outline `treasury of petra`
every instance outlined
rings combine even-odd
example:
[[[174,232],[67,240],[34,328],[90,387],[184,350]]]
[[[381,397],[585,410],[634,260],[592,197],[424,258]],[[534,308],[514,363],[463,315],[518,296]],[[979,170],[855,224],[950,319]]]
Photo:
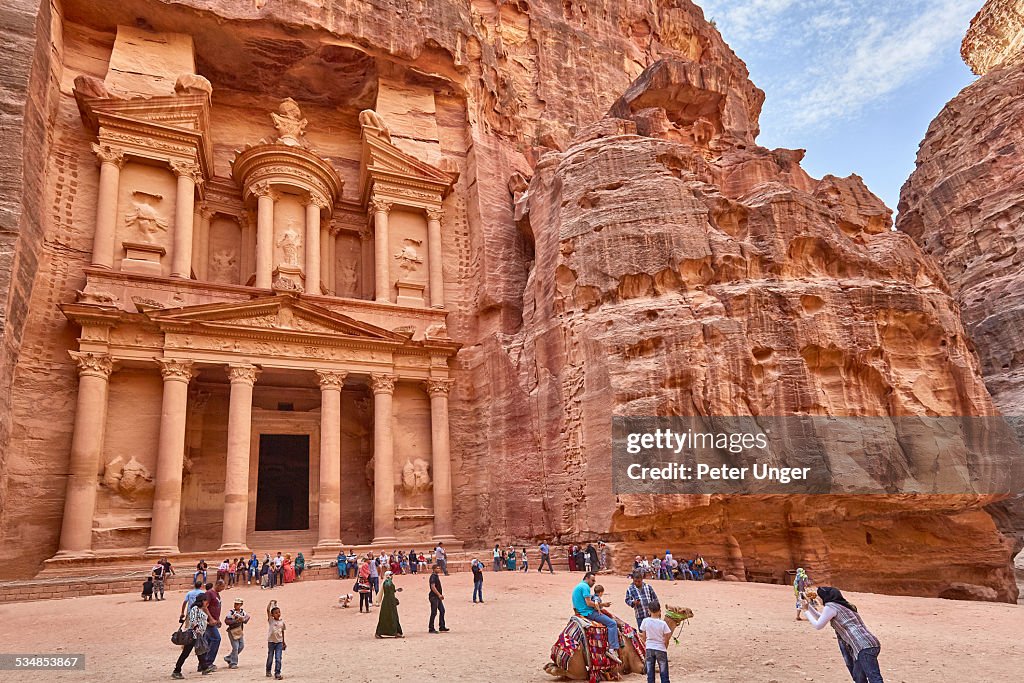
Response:
[[[1014,566],[1024,515],[1011,491],[913,496],[898,487],[877,495],[711,495],[615,494],[612,487],[612,416],[810,415],[823,417],[984,416],[1020,414],[1020,392],[1019,296],[1000,299],[1009,313],[974,337],[961,316],[963,283],[931,236],[946,229],[936,197],[907,214],[914,224],[891,231],[892,213],[856,176],[813,178],[801,168],[802,150],[761,148],[756,141],[763,95],[715,28],[692,2],[464,1],[373,3],[363,0],[127,0],[118,2],[12,0],[0,12],[5,38],[18,54],[0,80],[6,126],[3,132],[0,389],[0,579],[25,579],[142,566],[156,555],[218,558],[287,543],[322,559],[350,546],[486,548],[497,539],[521,545],[607,541],[616,569],[628,570],[636,553],[701,553],[739,580],[801,567],[852,590],[1015,602]],[[905,200],[912,204],[954,172],[926,159]],[[882,457],[852,483],[887,481],[901,465]],[[1000,250],[1020,235],[1020,211],[1006,213]],[[1017,374],[988,362],[1003,347]],[[992,464],[971,461],[968,475]]]

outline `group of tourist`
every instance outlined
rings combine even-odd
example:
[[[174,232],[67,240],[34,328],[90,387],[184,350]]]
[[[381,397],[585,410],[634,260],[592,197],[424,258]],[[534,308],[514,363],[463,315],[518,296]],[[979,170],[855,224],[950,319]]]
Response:
[[[520,551],[516,551],[514,547],[510,544],[507,549],[500,547],[500,544],[495,544],[493,551],[493,565],[494,571],[516,571],[517,567],[521,571],[528,571],[528,561],[526,548],[522,547]]]
[[[707,578],[716,578],[721,574],[717,568],[705,561],[702,555],[698,554],[692,559],[675,560],[671,551],[667,549],[663,557],[654,556],[650,559],[645,555],[637,555],[634,560],[633,571],[640,571],[647,578],[662,580],[703,580]]]
[[[568,562],[570,571],[597,572],[610,567],[608,560],[608,547],[603,541],[599,541],[596,548],[593,543],[588,543],[585,547],[581,545],[572,545],[568,550]]]

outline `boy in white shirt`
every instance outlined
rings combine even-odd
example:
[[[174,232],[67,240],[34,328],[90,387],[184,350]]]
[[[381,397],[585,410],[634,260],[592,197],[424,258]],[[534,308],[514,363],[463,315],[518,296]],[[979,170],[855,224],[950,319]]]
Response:
[[[654,672],[656,662],[660,673],[660,683],[669,683],[669,676],[667,648],[672,632],[666,622],[661,619],[661,607],[659,603],[653,602],[649,604],[650,616],[645,618],[641,623],[640,628],[646,649],[646,661],[647,683],[655,683]]]

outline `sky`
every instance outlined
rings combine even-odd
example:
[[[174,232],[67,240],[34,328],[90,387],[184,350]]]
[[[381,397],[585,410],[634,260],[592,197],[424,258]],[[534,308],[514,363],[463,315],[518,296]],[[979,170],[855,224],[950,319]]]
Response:
[[[813,176],[859,174],[869,186],[895,213],[901,187],[914,168],[917,149],[931,121],[948,101],[975,78],[960,58],[958,48],[972,18],[985,0],[696,0],[738,56],[746,62],[754,83],[766,92],[759,145],[808,150],[802,166]]]

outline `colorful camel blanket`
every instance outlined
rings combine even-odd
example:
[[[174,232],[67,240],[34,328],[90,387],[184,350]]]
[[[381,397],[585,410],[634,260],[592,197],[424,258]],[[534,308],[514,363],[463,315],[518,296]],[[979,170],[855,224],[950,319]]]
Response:
[[[615,662],[607,657],[608,639],[608,631],[604,626],[578,617],[572,617],[551,649],[551,659],[559,669],[567,670],[572,656],[586,642],[587,647],[583,650],[590,683],[609,680],[619,680]],[[630,639],[642,659],[645,657],[645,649],[636,630],[619,620],[620,639]]]

